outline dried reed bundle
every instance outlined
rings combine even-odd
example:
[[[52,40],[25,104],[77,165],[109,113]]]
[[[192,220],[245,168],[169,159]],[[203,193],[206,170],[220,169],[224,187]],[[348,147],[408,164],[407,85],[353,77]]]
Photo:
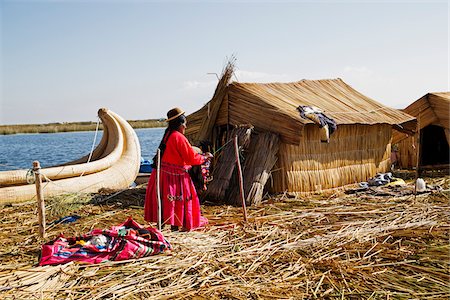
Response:
[[[249,148],[245,156],[245,163],[243,169],[243,173],[246,202],[249,205],[259,205],[261,202],[266,183],[277,160],[277,156],[279,147],[279,139],[278,135],[268,132],[264,132],[257,134],[253,134],[251,140]],[[230,192],[227,198],[229,200],[228,204],[240,205],[238,185],[232,185],[230,188]]]
[[[219,82],[212,98],[208,104],[208,109],[207,114],[203,114],[201,125],[198,133],[196,139],[194,139],[194,143],[197,143],[203,140],[209,140],[211,137],[212,131],[215,124],[218,113],[223,100],[226,93],[226,89],[231,79],[234,69],[235,57],[231,57],[231,58],[223,69],[220,81]]]
[[[188,233],[163,231],[174,248],[172,255],[153,256],[137,260],[89,265],[76,264],[49,268],[31,267],[30,261],[35,261],[40,243],[37,239],[32,206],[4,207],[0,211],[4,226],[1,236],[0,278],[19,278],[29,286],[42,287],[36,292],[8,280],[0,282],[0,298],[5,299],[144,299],[250,299],[294,299],[309,298],[352,299],[387,298],[442,299],[450,297],[448,262],[450,258],[448,204],[448,192],[420,194],[415,200],[413,196],[393,197],[377,197],[370,195],[348,195],[326,198],[319,196],[303,199],[280,196],[258,206],[249,207],[249,224],[241,224],[240,207],[214,206],[204,207],[204,214],[210,219],[210,225],[202,231]],[[142,224],[142,208],[122,207],[112,203],[107,207],[88,205],[76,212],[84,217],[78,222],[65,227],[56,227],[48,233],[54,237],[61,230],[79,234],[92,227],[100,228],[116,224],[131,214]],[[450,188],[450,176],[426,181],[432,184],[439,183],[445,189]],[[59,277],[58,283],[52,282],[51,271]]]
[[[230,200],[225,198],[226,192],[230,185],[237,184],[237,181],[231,181],[234,172],[236,168],[236,162],[234,144],[230,142],[225,145],[222,149],[222,152],[216,163],[212,174],[214,179],[209,185],[207,191],[201,195],[202,199],[214,202],[228,201]],[[244,150],[248,148],[250,142],[250,138],[253,127],[249,125],[242,125],[231,130],[230,137],[234,138],[236,135],[238,138],[238,143],[240,148]]]
[[[17,289],[28,293],[36,293],[44,290],[46,291],[57,290],[63,287],[70,278],[75,275],[79,267],[71,263],[58,266],[46,266],[38,268],[19,270],[5,274],[2,274],[0,281],[0,286],[4,290],[15,290]]]

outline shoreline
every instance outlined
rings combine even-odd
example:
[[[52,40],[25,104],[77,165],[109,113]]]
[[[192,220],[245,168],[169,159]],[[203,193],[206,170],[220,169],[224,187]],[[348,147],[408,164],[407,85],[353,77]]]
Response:
[[[87,122],[77,122],[57,123],[35,124],[6,125],[0,125],[0,135],[26,134],[47,133],[73,132],[80,131],[95,131],[98,123],[89,121]],[[126,120],[131,125],[133,129],[146,128],[154,128],[165,127],[168,125],[160,119],[149,119],[147,120]],[[99,130],[103,130],[103,126],[100,122],[99,126]]]

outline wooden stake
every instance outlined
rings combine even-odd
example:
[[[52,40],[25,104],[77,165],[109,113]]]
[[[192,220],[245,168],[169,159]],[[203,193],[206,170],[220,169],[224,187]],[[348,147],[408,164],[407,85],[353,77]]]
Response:
[[[161,204],[160,182],[160,150],[158,147],[157,152],[157,175],[156,173],[157,178],[156,179],[157,185],[156,189],[157,193],[157,222],[158,230],[161,230],[162,225],[161,224],[161,217],[162,213]]]
[[[37,199],[38,217],[39,231],[39,235],[41,238],[45,238],[45,226],[46,222],[45,217],[45,206],[43,193],[42,186],[42,178],[40,173],[40,169],[41,169],[39,161],[34,161],[33,164],[33,169],[35,176],[35,182]]]
[[[416,200],[417,192],[417,181],[420,175],[419,169],[420,159],[420,130],[421,132],[420,125],[420,117],[421,113],[420,111],[418,116],[417,123],[416,132],[417,136],[416,143],[417,143],[416,148],[416,169],[415,180],[414,197],[414,201]]]
[[[247,216],[245,199],[244,195],[243,182],[242,170],[241,167],[239,155],[238,139],[237,134],[234,139],[235,149],[236,160],[238,172],[238,176],[240,191],[240,195],[242,203],[243,212],[244,216],[244,221],[247,222]]]

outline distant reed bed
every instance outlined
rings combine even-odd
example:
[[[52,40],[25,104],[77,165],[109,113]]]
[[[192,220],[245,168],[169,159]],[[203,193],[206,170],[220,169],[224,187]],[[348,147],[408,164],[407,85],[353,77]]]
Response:
[[[167,123],[165,121],[165,119],[150,119],[146,120],[127,120],[134,129],[141,128],[147,128],[166,127],[167,125]]]
[[[0,135],[5,135],[25,133],[54,133],[63,132],[86,131],[96,131],[97,122],[85,121],[87,122],[56,123],[40,124],[31,124],[9,125],[0,125]],[[147,120],[130,120],[128,121],[133,128],[148,128],[165,127],[166,125],[165,120],[155,119],[149,119]],[[99,130],[102,130],[103,128],[102,124],[99,124]]]

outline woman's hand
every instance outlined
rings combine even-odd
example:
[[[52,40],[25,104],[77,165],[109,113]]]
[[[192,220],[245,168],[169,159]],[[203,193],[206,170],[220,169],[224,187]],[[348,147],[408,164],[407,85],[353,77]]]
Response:
[[[206,152],[204,156],[206,160],[211,160],[213,158],[213,154],[209,153],[211,152]]]

